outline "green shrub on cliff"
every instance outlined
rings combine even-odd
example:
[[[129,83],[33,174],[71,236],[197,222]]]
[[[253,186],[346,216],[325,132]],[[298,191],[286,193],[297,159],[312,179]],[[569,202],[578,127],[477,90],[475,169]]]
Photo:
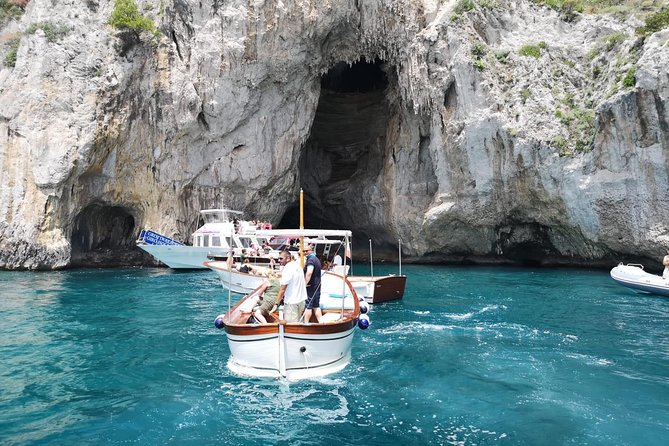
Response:
[[[450,20],[454,22],[459,21],[462,16],[466,13],[474,9],[476,5],[473,0],[460,0],[456,5],[453,10],[453,14],[451,16]]]
[[[625,75],[622,80],[622,83],[624,87],[629,88],[634,87],[636,84],[636,66],[629,68],[625,74]]]
[[[539,46],[535,45],[524,45],[520,48],[519,53],[520,55],[528,57],[540,58],[541,56],[541,49]]]
[[[19,18],[24,12],[21,2],[13,0],[0,0],[0,26],[9,21],[13,19]]]
[[[476,5],[473,0],[460,0],[456,5],[453,11],[455,15],[456,14],[462,14],[462,13],[470,11],[474,9]]]
[[[55,42],[60,40],[64,37],[71,31],[70,27],[60,24],[55,24],[48,21],[31,24],[26,30],[26,34],[32,34],[40,29],[44,32],[46,39],[50,42]]]
[[[531,0],[535,3],[539,4],[543,4],[555,10],[559,11],[562,17],[565,21],[569,22],[573,21],[576,17],[576,13],[583,13],[585,9],[584,5],[585,1],[573,0]]]
[[[115,0],[115,6],[110,19],[108,23],[112,26],[123,31],[128,31],[134,33],[138,39],[142,32],[146,32],[155,36],[158,32],[154,23],[151,19],[144,17],[140,12],[138,6],[134,0]]]
[[[583,153],[591,150],[594,138],[595,130],[594,125],[596,113],[594,109],[577,104],[573,95],[567,92],[561,102],[561,107],[556,109],[554,115],[565,128],[567,138],[559,137],[553,140],[553,144],[557,147],[560,156],[571,156],[577,153]]]
[[[600,38],[600,41],[602,41],[605,47],[606,51],[610,51],[614,49],[618,44],[623,42],[629,37],[627,33],[622,31],[620,32],[614,32],[606,35]]]
[[[7,53],[5,54],[4,61],[5,66],[12,68],[14,68],[16,63],[17,58],[17,54],[20,42],[20,35],[11,39],[8,44],[9,48]]]
[[[645,22],[645,26],[636,29],[636,32],[641,35],[649,35],[653,33],[669,27],[669,7],[665,7],[660,11],[656,13],[647,16]]]

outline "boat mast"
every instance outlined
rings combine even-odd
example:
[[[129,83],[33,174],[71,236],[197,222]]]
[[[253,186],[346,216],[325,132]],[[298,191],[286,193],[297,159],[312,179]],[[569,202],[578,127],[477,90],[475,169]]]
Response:
[[[234,255],[232,246],[229,247],[227,266],[228,264],[228,314],[230,314],[231,304],[231,289],[232,269],[234,262]],[[231,236],[230,240],[232,244],[234,232],[234,226],[231,232]]]
[[[403,275],[402,274],[402,260],[401,243],[401,239],[398,239],[398,249],[399,267],[399,276]]]
[[[279,363],[278,365],[279,369],[279,373],[281,377],[286,377],[286,351],[284,335],[285,326],[285,322],[283,319],[283,310],[280,310],[279,313],[278,335],[279,347],[279,359],[278,357]]]
[[[300,230],[304,230],[304,205],[303,190],[301,187],[300,192]],[[305,259],[304,258],[304,237],[302,234],[300,237],[300,262],[301,268],[304,268]]]
[[[342,305],[341,309],[340,320],[344,318],[345,305],[346,291],[347,280],[346,261],[347,257],[345,251],[343,262],[344,267],[344,271],[342,283]],[[348,246],[349,240],[347,235],[345,235],[344,238],[345,245],[343,246]],[[354,294],[352,297],[355,302],[356,300]]]
[[[373,240],[369,239],[369,243],[370,261],[370,272],[371,270],[370,276],[374,276],[373,267],[372,247],[372,241]]]

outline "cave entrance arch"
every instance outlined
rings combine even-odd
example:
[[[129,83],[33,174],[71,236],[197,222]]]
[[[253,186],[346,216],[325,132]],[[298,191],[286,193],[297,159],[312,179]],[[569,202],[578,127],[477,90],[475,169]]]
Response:
[[[305,194],[305,228],[321,228],[352,229],[354,233],[363,236],[357,229],[366,223],[366,213],[361,211],[366,197],[361,196],[371,185],[381,172],[386,154],[386,137],[390,113],[390,109],[387,96],[389,88],[388,70],[385,62],[378,59],[369,62],[363,58],[355,63],[338,62],[321,79],[321,92],[310,135],[302,150],[299,162],[300,182]],[[299,226],[299,202],[286,211],[278,227],[287,228]]]
[[[94,203],[83,209],[75,219],[71,239],[71,266],[112,266],[140,264],[145,263],[144,255],[135,248],[136,225],[132,210],[119,206],[114,206],[98,203]]]

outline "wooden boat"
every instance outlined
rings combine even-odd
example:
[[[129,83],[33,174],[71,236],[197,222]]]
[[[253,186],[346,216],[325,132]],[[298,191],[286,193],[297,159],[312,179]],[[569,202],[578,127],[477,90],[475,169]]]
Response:
[[[346,367],[351,361],[351,351],[356,324],[365,329],[369,323],[369,318],[361,312],[360,302],[350,282],[344,277],[327,271],[322,278],[331,292],[321,291],[321,307],[324,319],[318,324],[314,317],[307,322],[288,323],[283,318],[282,306],[274,310],[267,319],[267,323],[258,323],[252,316],[253,309],[257,302],[256,295],[257,289],[245,296],[224,314],[217,317],[214,324],[219,328],[224,328],[231,354],[227,365],[234,373],[257,377],[282,377],[293,380],[322,376],[339,371]]]
[[[669,296],[669,282],[661,277],[645,272],[642,265],[636,264],[623,265],[622,263],[612,269],[610,273],[611,278],[619,284],[638,291],[666,296]]]
[[[366,302],[374,304],[400,299],[403,297],[406,283],[406,275],[395,275],[391,274],[386,276],[348,276],[348,279],[354,288],[358,296],[362,296]]]
[[[367,303],[375,304],[400,299],[403,297],[406,284],[406,276],[401,273],[402,262],[401,243],[398,246],[399,272],[397,275],[393,274],[382,276],[375,276],[373,266],[372,242],[370,238],[369,245],[370,271],[372,275],[366,276],[358,276],[352,275],[348,277],[358,295],[364,298]]]

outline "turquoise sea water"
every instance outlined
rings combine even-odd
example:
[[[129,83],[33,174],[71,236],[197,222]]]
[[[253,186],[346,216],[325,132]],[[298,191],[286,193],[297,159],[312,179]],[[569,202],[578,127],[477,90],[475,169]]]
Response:
[[[669,299],[637,294],[613,283],[606,272],[558,269],[527,269],[406,265],[408,284],[404,300],[374,306],[370,313],[372,324],[367,331],[357,330],[352,363],[343,371],[325,378],[298,382],[237,377],[226,369],[229,352],[224,333],[213,327],[213,319],[227,307],[227,295],[212,272],[175,273],[164,269],[85,270],[47,273],[0,272],[0,444],[5,445],[220,445],[311,444],[518,445],[666,445],[669,434]],[[394,268],[378,265],[374,273],[394,272]]]

